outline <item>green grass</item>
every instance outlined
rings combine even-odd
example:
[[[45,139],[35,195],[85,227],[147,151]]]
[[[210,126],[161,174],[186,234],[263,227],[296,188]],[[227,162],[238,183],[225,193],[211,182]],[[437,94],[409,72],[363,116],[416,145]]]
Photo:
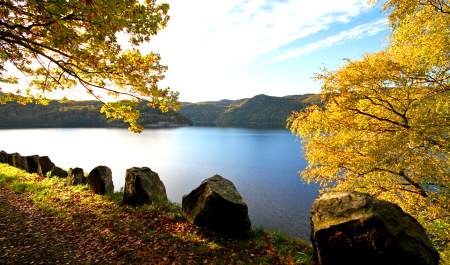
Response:
[[[114,202],[119,205],[122,203],[123,197],[123,192],[107,192],[105,195],[106,198],[108,198]],[[86,187],[83,185],[77,185],[81,188]]]
[[[15,181],[19,176],[23,175],[24,171],[21,170],[14,167],[9,166],[5,164],[1,164],[0,162],[0,184],[9,185],[10,183]]]
[[[279,256],[284,256],[289,255],[294,256],[297,264],[312,264],[312,250],[309,242],[307,242],[301,239],[291,237],[284,232],[276,231],[267,231],[260,227],[255,227],[252,231],[251,237],[258,246],[262,247],[266,247],[269,241],[273,245]],[[299,251],[299,246],[301,246],[301,251]]]
[[[59,216],[64,216],[64,212],[69,210],[68,206],[71,199],[75,194],[83,194],[85,200],[92,200],[94,197],[99,204],[106,199],[110,201],[117,198],[117,195],[111,195],[111,197],[87,196],[87,188],[85,185],[67,186],[65,179],[61,179],[56,177],[48,178],[39,177],[37,174],[31,174],[17,168],[12,167],[8,165],[0,163],[0,184],[19,194],[23,194],[31,198],[35,205],[48,213]]]
[[[0,163],[0,185],[9,189],[20,195],[30,198],[37,207],[54,216],[67,219],[71,224],[84,225],[86,218],[95,218],[100,221],[113,222],[122,229],[133,228],[142,231],[141,239],[146,242],[151,242],[155,237],[159,240],[176,240],[192,246],[193,253],[206,256],[213,250],[217,257],[229,258],[230,253],[238,255],[233,251],[250,249],[257,250],[265,249],[266,253],[256,252],[255,257],[250,253],[250,258],[254,258],[257,264],[274,264],[276,257],[290,257],[294,264],[312,264],[312,250],[310,244],[300,239],[290,237],[283,233],[275,231],[267,231],[260,227],[254,227],[247,238],[235,239],[215,234],[204,235],[199,229],[186,229],[179,232],[169,231],[161,231],[158,226],[149,228],[147,224],[155,221],[155,225],[159,225],[158,220],[166,218],[174,225],[184,225],[186,221],[182,213],[181,206],[164,198],[160,198],[152,203],[140,207],[122,206],[123,192],[109,193],[103,196],[93,194],[85,185],[67,186],[64,179],[56,178],[44,178],[7,165]],[[450,252],[448,248],[440,252],[441,258],[440,265],[450,265]],[[129,220],[120,220],[124,213],[143,217]],[[435,222],[436,229],[447,230],[445,224]],[[237,256],[234,260],[243,264],[247,264],[244,258]],[[104,235],[98,235],[108,243],[108,237]],[[151,218],[147,218],[149,213],[153,214]]]
[[[30,198],[36,206],[50,214],[64,219],[68,222],[88,229],[94,224],[85,222],[89,219],[95,220],[95,225],[99,226],[99,231],[104,230],[103,224],[108,228],[113,224],[120,231],[127,230],[134,231],[142,241],[150,243],[157,239],[162,242],[187,245],[196,256],[210,257],[211,253],[215,253],[217,264],[237,263],[242,264],[275,264],[279,263],[294,264],[311,264],[311,247],[307,242],[289,237],[285,234],[277,232],[268,232],[258,227],[253,229],[247,237],[241,238],[231,238],[196,228],[188,223],[183,216],[180,204],[172,202],[165,198],[161,198],[149,204],[140,207],[122,206],[123,192],[116,192],[103,195],[97,195],[87,189],[86,185],[69,186],[64,179],[56,178],[44,178],[4,164],[0,164],[0,184],[21,195]],[[111,239],[109,234],[99,233],[98,238],[107,244]],[[161,225],[168,225],[162,228]]]

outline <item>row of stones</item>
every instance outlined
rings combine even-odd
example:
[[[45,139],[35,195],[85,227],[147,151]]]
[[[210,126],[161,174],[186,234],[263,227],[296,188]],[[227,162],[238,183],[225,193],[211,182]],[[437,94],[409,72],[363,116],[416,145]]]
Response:
[[[232,182],[218,175],[216,175],[205,180],[195,189],[183,197],[182,202],[182,210],[186,218],[193,223],[201,227],[205,227],[214,231],[231,235],[244,235],[250,230],[251,224],[248,214],[248,207]],[[125,182],[123,203],[131,205],[141,205],[167,198],[165,186],[159,177],[157,173],[146,167],[140,168],[135,167],[127,169]]]
[[[314,251],[314,257],[317,263],[322,265],[345,264],[381,264],[388,265],[409,264],[438,265],[440,256],[431,243],[424,228],[412,217],[395,204],[375,198],[367,194],[352,192],[330,192],[323,194],[314,201],[311,210],[311,226],[312,230],[311,239]],[[200,186],[187,195],[183,196],[182,207],[185,216],[196,225],[206,227],[213,230],[229,234],[242,235],[250,229],[250,221],[248,217],[248,208],[232,182],[218,175],[216,175],[203,181]],[[130,188],[147,190],[147,194],[152,194],[149,188],[161,185],[162,187],[158,192],[164,187],[157,174],[148,169],[133,169],[133,181],[130,181],[130,175],[127,170],[126,190]],[[133,203],[144,203],[145,200],[139,202],[135,200]],[[126,195],[134,192],[125,192]]]
[[[438,265],[439,261],[439,255],[432,245],[423,227],[412,217],[396,205],[386,201],[378,200],[366,194],[351,192],[332,192],[323,194],[313,202],[311,213],[311,238],[316,262],[323,265],[340,264],[428,264]],[[251,225],[248,215],[248,208],[232,182],[220,176],[216,175],[203,181],[200,186],[187,195],[183,196],[182,209],[187,219],[199,226],[206,227],[213,230],[230,234],[241,235],[249,230]],[[141,168],[133,167],[126,171],[123,203],[137,206],[161,199],[167,199],[165,188],[157,173],[146,167]],[[74,185],[87,183],[95,192],[113,190],[111,175],[111,170],[103,165],[93,169],[86,179],[81,168],[70,169],[67,175],[68,183]],[[8,155],[4,152],[0,152],[0,163],[8,163],[12,165],[43,176],[56,168],[48,157],[33,156],[24,158],[17,154]],[[96,191],[95,186],[104,186]]]
[[[89,173],[87,177],[84,174],[83,169],[79,168],[72,168],[67,171],[55,165],[48,156],[41,156],[35,155],[27,156],[23,156],[18,153],[14,153],[10,154],[4,151],[0,151],[0,163],[6,163],[10,165],[24,170],[30,173],[36,173],[41,176],[67,178],[67,183],[71,185],[88,184],[89,188],[97,194],[104,194],[107,192],[113,192],[114,188],[111,170],[105,166],[99,166],[95,168]]]
[[[236,235],[242,235],[250,230],[251,224],[248,214],[248,207],[232,182],[218,175],[216,175],[203,181],[200,186],[187,195],[183,196],[182,209],[187,219],[199,226],[219,232]],[[111,169],[105,166],[96,166],[86,177],[83,169],[78,167],[66,171],[54,164],[48,156],[23,156],[17,153],[9,154],[0,150],[0,163],[7,163],[31,173],[36,173],[42,176],[65,178],[68,185],[82,185],[87,184],[89,188],[97,194],[104,194],[114,191]],[[126,170],[125,184],[123,194],[123,204],[137,206],[147,204],[156,201],[167,200],[166,189],[158,174],[147,167],[133,167]]]

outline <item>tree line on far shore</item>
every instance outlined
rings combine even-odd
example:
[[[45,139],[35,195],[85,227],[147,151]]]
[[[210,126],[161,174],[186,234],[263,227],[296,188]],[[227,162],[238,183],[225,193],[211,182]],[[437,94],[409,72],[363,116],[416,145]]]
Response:
[[[158,109],[147,108],[143,102],[140,107],[140,114],[139,123],[148,128],[154,127],[197,126],[241,127],[252,128],[284,128],[286,119],[292,111],[302,110],[307,106],[320,102],[317,95],[304,95],[280,97],[275,97],[264,95],[258,95],[252,98],[236,100],[224,100],[212,102],[188,103],[182,103],[179,113],[174,111],[162,112]],[[127,127],[128,125],[121,121],[109,119],[99,113],[101,102],[95,101],[69,101],[63,102],[51,101],[48,105],[31,104],[23,105],[16,103],[9,103],[0,105],[0,128],[86,128]]]

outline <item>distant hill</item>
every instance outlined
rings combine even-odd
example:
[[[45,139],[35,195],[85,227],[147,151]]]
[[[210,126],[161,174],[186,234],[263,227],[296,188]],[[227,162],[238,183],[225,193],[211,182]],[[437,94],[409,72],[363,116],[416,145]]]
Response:
[[[264,95],[258,95],[252,98],[236,100],[224,100],[213,102],[187,103],[183,103],[180,113],[192,121],[193,125],[202,126],[239,127],[262,128],[284,128],[287,118],[292,111],[301,110],[312,104],[320,104],[319,95],[311,94],[306,95],[293,95],[282,97],[276,97]]]
[[[193,125],[200,126],[217,126],[217,121],[222,114],[226,111],[229,106],[236,102],[239,102],[239,100],[235,101],[231,100],[223,100],[219,101],[215,101],[195,103],[190,103],[184,102],[179,112],[190,120],[192,121]]]
[[[318,95],[310,94],[306,95],[293,95],[282,97],[276,97],[264,95],[258,95],[252,98],[233,100],[225,100],[194,103],[183,102],[179,112],[170,111],[166,113],[162,113],[158,110],[148,108],[142,105],[140,109],[141,115],[139,122],[147,128],[189,126],[247,127],[252,128],[284,128],[287,116],[293,111],[304,109],[307,105],[320,103]],[[0,128],[82,128],[91,127],[95,128],[112,127],[128,127],[124,122],[114,120],[109,122],[99,111],[101,103],[97,101],[71,101],[64,103],[52,100],[48,106],[32,104],[23,106],[16,103],[8,103],[0,106]]]
[[[127,127],[127,124],[116,120],[112,121],[108,121],[99,111],[101,103],[97,101],[70,101],[66,103],[60,103],[57,101],[52,101],[46,106],[34,104],[22,105],[15,103],[8,103],[0,106],[0,128],[79,128],[92,127],[96,128],[111,127]],[[191,125],[191,122],[186,118],[178,113],[171,111],[167,113],[161,113],[159,110],[151,109],[142,105],[140,109],[141,113],[140,123],[148,128],[155,127],[170,127]]]

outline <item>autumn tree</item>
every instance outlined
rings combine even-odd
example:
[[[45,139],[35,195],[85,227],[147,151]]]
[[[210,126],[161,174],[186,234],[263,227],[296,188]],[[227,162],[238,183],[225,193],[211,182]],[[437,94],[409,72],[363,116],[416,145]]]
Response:
[[[20,72],[28,77],[29,86],[20,88],[14,93],[4,93],[0,99],[0,103],[15,101],[26,104],[31,102],[46,103],[49,92],[68,89],[81,88],[104,103],[101,111],[109,118],[121,119],[128,123],[134,132],[143,129],[137,122],[139,115],[138,100],[146,100],[150,107],[159,108],[164,111],[177,106],[177,95],[168,88],[160,88],[157,83],[163,79],[167,67],[160,64],[160,57],[158,53],[141,54],[137,46],[148,41],[161,29],[165,27],[168,20],[168,4],[157,4],[155,0],[54,0],[50,1],[36,0],[0,0],[0,83],[18,83]],[[124,49],[118,41],[118,33],[129,38],[130,49]],[[14,66],[18,71],[7,71],[8,65]]]
[[[348,60],[343,67],[335,71],[324,71],[316,76],[322,83],[321,97],[324,106],[312,106],[302,112],[294,113],[288,120],[291,131],[301,136],[305,149],[305,157],[310,162],[301,175],[306,181],[319,181],[326,189],[362,191],[396,203],[419,220],[424,225],[440,250],[447,249],[450,242],[449,143],[450,116],[449,109],[449,94],[450,8],[447,0],[389,0],[383,6],[388,15],[391,33],[389,46],[383,51],[366,55],[360,60]]]

